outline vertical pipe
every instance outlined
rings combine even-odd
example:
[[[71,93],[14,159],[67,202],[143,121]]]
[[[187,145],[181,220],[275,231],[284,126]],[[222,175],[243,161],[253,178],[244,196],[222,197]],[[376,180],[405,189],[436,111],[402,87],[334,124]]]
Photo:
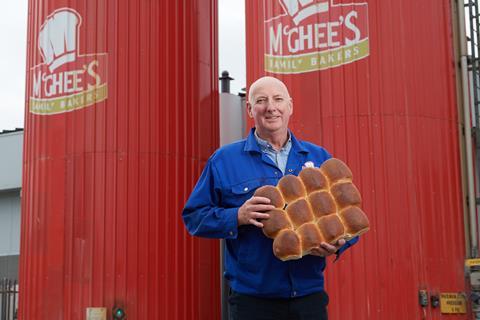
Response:
[[[463,1],[458,1],[457,5],[459,29],[460,53],[461,71],[463,102],[463,112],[465,127],[466,162],[467,176],[467,187],[470,230],[470,240],[471,248],[470,253],[471,257],[478,257],[477,232],[476,202],[474,183],[474,176],[472,152],[471,124],[470,111],[468,104],[470,100],[469,90],[468,73],[467,48],[465,26],[464,6]],[[471,5],[469,1],[470,9],[471,11]]]
[[[17,286],[17,280],[14,281],[13,296],[13,311],[14,319],[16,319],[17,301],[17,293],[18,295]]]
[[[7,289],[6,298],[7,296],[6,305],[6,311],[5,315],[7,318],[10,317],[10,308],[11,290],[11,280],[7,279]]]
[[[475,24],[479,21],[477,16],[478,12],[478,7],[474,1],[468,0],[468,4],[470,21],[470,40],[471,38],[470,45],[471,51],[472,81],[473,87],[472,94],[474,103],[473,108],[473,113],[474,117],[472,125],[476,128],[478,121],[478,116],[477,107],[475,104],[476,101],[478,101],[478,94],[477,90],[478,84],[478,79],[476,75],[476,71],[478,68],[478,63],[475,58],[477,56],[475,52],[476,52],[475,45],[475,37],[478,42],[478,33],[476,37],[474,36],[476,32],[474,28]],[[475,5],[475,11],[473,10]],[[467,54],[468,56],[468,52],[464,52]],[[464,13],[464,10],[461,11]]]
[[[474,5],[475,9],[474,15],[472,16],[473,18],[470,23],[472,30],[476,29],[471,35],[472,50],[471,54],[472,58],[472,67],[474,82],[474,93],[475,103],[479,101],[478,93],[479,85],[479,70],[480,64],[479,66],[480,61],[478,61],[479,56],[478,47],[480,44],[480,36],[478,28],[479,22],[479,10],[478,1],[468,0]],[[478,105],[476,104],[474,106],[475,113],[473,115],[475,118],[474,125],[476,128],[478,123],[479,118]]]

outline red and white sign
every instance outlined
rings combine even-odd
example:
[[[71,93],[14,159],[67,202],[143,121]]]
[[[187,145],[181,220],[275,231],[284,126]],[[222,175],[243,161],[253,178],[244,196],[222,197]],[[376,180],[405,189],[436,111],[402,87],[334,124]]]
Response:
[[[321,70],[338,66],[365,58],[369,55],[368,28],[368,3],[336,4],[332,1],[304,0],[272,0],[264,0],[265,14],[264,32],[265,36],[265,70],[274,73],[300,73]]]
[[[105,100],[107,96],[107,53],[80,54],[79,47],[80,30],[82,19],[79,13],[70,8],[62,8],[55,11],[48,16],[40,29],[38,37],[38,46],[43,62],[32,68],[31,73],[30,112],[43,115],[57,114],[83,108]]]

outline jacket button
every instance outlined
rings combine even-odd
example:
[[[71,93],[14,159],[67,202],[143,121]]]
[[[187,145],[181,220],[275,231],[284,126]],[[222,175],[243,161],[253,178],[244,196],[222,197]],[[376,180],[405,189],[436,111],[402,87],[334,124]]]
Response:
[[[292,172],[293,172],[293,169],[290,169],[287,171]]]
[[[249,190],[248,186],[247,188],[246,186],[244,189],[245,192]]]
[[[278,175],[278,172],[276,171],[273,173],[276,175]]]

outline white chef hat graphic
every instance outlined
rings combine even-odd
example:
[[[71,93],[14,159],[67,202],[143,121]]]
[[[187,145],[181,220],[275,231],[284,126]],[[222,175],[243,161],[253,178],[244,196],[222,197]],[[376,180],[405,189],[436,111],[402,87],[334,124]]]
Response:
[[[329,8],[329,1],[307,0],[280,0],[280,2],[286,10],[293,19],[294,23],[297,25],[303,20],[310,16],[318,13],[327,12]]]
[[[68,8],[63,8],[55,11],[47,17],[47,19],[40,29],[38,41],[41,54],[45,64],[47,64],[51,72],[62,65],[69,62],[75,61],[77,53],[77,29],[81,22],[81,18],[79,14],[73,10]]]

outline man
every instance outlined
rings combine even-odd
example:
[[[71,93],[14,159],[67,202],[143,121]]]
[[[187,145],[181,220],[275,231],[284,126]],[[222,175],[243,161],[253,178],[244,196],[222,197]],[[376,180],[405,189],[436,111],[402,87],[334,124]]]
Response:
[[[334,254],[338,255],[358,240],[356,237],[348,242],[341,240],[334,245],[324,243],[310,254],[298,260],[284,262],[274,257],[272,249],[272,240],[262,234],[262,220],[269,218],[267,212],[274,208],[267,198],[253,196],[254,191],[259,187],[265,185],[275,185],[284,174],[298,174],[306,162],[311,162],[317,167],[331,157],[325,149],[310,143],[297,140],[288,127],[289,119],[293,112],[293,102],[284,83],[274,77],[263,77],[254,82],[250,87],[247,108],[249,116],[254,119],[255,126],[247,138],[223,147],[216,151],[209,160],[183,211],[183,219],[190,234],[203,237],[226,239],[225,254],[225,276],[231,288],[229,300],[230,320],[280,319],[327,319],[328,296],[324,290],[323,272],[325,268],[325,257]]]

